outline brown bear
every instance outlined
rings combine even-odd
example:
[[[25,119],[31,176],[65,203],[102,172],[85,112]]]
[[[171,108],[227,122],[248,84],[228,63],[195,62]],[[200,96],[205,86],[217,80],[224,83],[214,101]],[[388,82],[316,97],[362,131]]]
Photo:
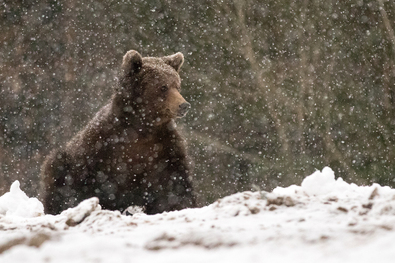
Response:
[[[130,206],[144,207],[147,214],[151,214],[197,206],[192,189],[190,170],[190,164],[187,158],[185,143],[176,129],[175,119],[184,116],[191,106],[181,95],[181,81],[178,73],[184,61],[183,53],[162,57],[142,57],[138,52],[131,50],[124,55],[119,79],[110,102],[100,110],[92,120],[64,147],[52,152],[46,159],[41,169],[41,190],[40,194],[46,213],[57,214],[65,209],[76,205],[83,200],[94,196],[98,197],[102,208],[113,210],[123,210]]]

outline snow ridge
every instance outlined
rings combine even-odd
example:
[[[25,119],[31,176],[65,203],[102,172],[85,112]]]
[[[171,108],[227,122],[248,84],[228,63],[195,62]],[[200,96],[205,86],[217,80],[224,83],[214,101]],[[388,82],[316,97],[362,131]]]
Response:
[[[76,207],[67,210],[56,216],[43,214],[37,199],[28,198],[19,188],[19,183],[13,184],[10,191],[0,198],[0,262],[149,262],[153,261],[168,262],[179,262],[187,260],[193,262],[366,262],[377,261],[390,263],[395,257],[395,230],[395,190],[375,183],[371,186],[360,186],[349,184],[340,178],[335,179],[335,173],[327,167],[321,171],[317,171],[304,179],[300,186],[295,185],[285,188],[278,187],[271,192],[244,192],[225,197],[206,207],[149,215],[141,213],[130,216],[125,216],[116,211],[102,210],[96,197],[84,201]],[[23,212],[30,202],[34,204],[35,209]]]

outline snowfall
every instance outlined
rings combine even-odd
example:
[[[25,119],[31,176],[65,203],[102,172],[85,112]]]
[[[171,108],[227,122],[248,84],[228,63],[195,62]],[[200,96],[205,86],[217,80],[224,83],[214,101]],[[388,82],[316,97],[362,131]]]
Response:
[[[137,212],[133,215],[123,215],[117,211],[102,210],[97,198],[87,199],[74,208],[69,209],[58,215],[44,215],[43,206],[36,198],[30,198],[21,190],[18,180],[13,183],[9,192],[0,197],[0,263],[29,262],[118,262],[200,262],[304,262],[395,262],[395,189],[375,184],[368,186],[359,186],[347,183],[340,178],[335,179],[335,174],[328,166],[321,171],[317,171],[304,179],[300,186],[292,185],[286,188],[278,187],[269,193],[262,191],[237,193],[218,200],[212,204],[204,207],[152,215]]]

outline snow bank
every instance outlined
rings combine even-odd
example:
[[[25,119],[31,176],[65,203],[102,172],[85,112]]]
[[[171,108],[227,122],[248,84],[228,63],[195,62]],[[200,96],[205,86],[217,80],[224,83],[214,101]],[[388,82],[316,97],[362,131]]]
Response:
[[[11,186],[9,192],[0,197],[0,215],[13,216],[23,217],[27,218],[39,216],[44,215],[44,211],[43,204],[36,198],[30,198],[20,189],[20,185],[19,181],[15,181]]]
[[[330,193],[340,193],[348,189],[352,186],[343,181],[341,177],[335,180],[335,175],[332,169],[326,166],[322,171],[323,172],[317,171],[313,173],[313,174],[305,178],[302,183],[301,187],[304,192],[309,195],[326,195]]]
[[[29,199],[19,188],[19,183],[14,184],[10,192],[0,198],[0,206],[3,216],[0,215],[0,262],[78,262],[186,262],[273,262],[315,262],[392,262],[395,257],[395,190],[375,184],[371,186],[360,186],[346,183],[340,178],[336,179],[333,171],[327,167],[305,178],[300,186],[295,185],[285,188],[278,187],[271,192],[244,192],[225,197],[206,207],[171,212],[154,215],[138,214],[131,216],[125,216],[116,211],[102,210],[96,197],[86,200],[76,207],[67,210],[56,216],[47,215],[37,216],[41,210],[37,209],[33,212],[16,212],[12,208],[27,209]]]
[[[335,198],[358,198],[367,196],[371,199],[381,194],[384,195],[395,195],[395,190],[387,186],[381,186],[378,184],[374,184],[370,186],[358,186],[353,183],[350,184],[346,182],[340,177],[336,180],[334,172],[330,167],[325,167],[322,172],[318,170],[303,180],[300,186],[293,185],[285,188],[278,187],[273,190],[273,194],[288,195],[297,195],[302,193],[307,196],[313,197],[326,198],[334,197]]]

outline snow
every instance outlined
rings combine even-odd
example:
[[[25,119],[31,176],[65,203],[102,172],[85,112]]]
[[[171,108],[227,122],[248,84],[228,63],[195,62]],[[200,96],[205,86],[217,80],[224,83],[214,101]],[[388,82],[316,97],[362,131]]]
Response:
[[[28,218],[37,216],[44,215],[44,208],[42,203],[36,198],[29,198],[20,188],[20,184],[17,179],[11,186],[9,192],[0,197],[0,215],[25,217]]]
[[[346,183],[340,178],[336,179],[333,171],[327,167],[306,177],[300,186],[295,185],[285,188],[278,187],[271,192],[244,192],[225,197],[206,207],[149,215],[139,213],[127,217],[116,211],[102,210],[96,197],[86,200],[76,207],[67,210],[56,216],[42,214],[42,206],[38,205],[36,199],[29,198],[20,190],[17,182],[12,185],[10,192],[0,197],[0,262],[183,262],[372,262],[393,262],[395,255],[395,190],[375,183],[371,186],[360,186]]]

